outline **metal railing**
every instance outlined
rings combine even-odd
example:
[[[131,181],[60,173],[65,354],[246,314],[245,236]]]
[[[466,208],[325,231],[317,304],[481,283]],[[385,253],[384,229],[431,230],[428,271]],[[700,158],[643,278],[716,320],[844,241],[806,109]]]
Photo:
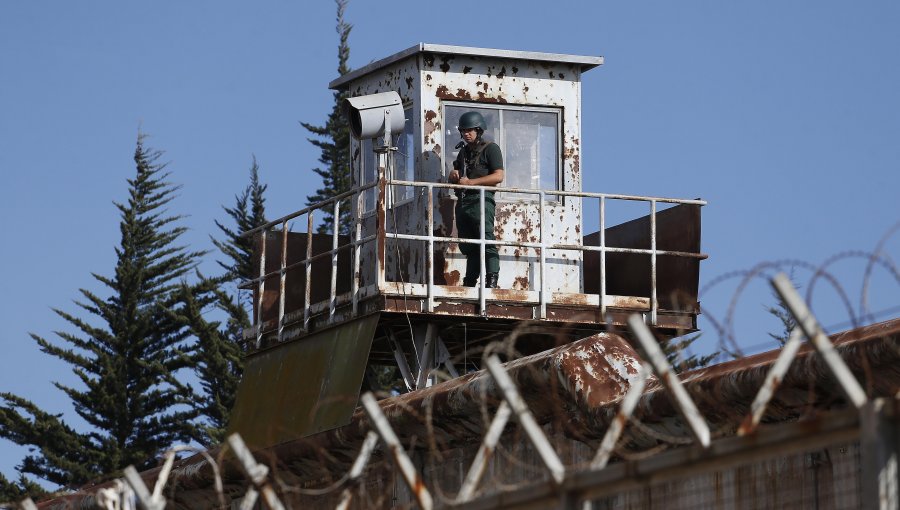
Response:
[[[480,281],[485,282],[485,250],[488,245],[535,249],[540,270],[536,290],[537,318],[547,318],[547,305],[553,298],[547,287],[547,250],[565,250],[600,254],[599,289],[596,299],[601,315],[605,316],[610,297],[607,291],[606,255],[610,253],[646,255],[650,257],[648,323],[656,326],[659,307],[657,258],[661,256],[704,259],[706,254],[657,249],[657,208],[659,204],[707,205],[705,201],[618,194],[460,185],[443,183],[395,180],[387,180],[382,169],[378,180],[269,222],[245,233],[246,236],[260,235],[259,271],[257,277],[242,284],[244,288],[255,288],[257,293],[254,331],[258,348],[261,344],[264,330],[263,303],[267,280],[278,277],[279,282],[277,326],[278,341],[283,341],[286,322],[285,298],[288,271],[305,268],[305,284],[301,331],[307,331],[311,315],[326,312],[323,303],[310,303],[313,277],[312,262],[331,257],[331,284],[327,303],[328,323],[334,322],[337,305],[349,303],[353,317],[357,314],[360,300],[375,293],[425,297],[425,312],[434,311],[437,286],[434,281],[434,243],[465,243],[478,245],[480,254]],[[479,206],[483,218],[486,191],[536,197],[541,228],[537,241],[521,241],[504,239],[486,240],[483,222],[477,239],[435,235],[435,191],[456,190],[479,191]],[[577,200],[594,199],[599,200],[599,246],[587,246],[578,241],[574,243],[551,243],[546,234],[546,200],[548,196]],[[606,238],[607,219],[606,210],[608,202],[613,200],[646,203],[649,207],[649,249],[608,246]],[[386,275],[386,239],[426,243],[424,289],[402,282],[388,282]],[[387,216],[391,192],[394,186],[408,186],[420,191],[425,198],[426,235],[390,231]],[[291,220],[306,216],[306,254],[302,260],[288,264],[288,238]],[[316,212],[328,210],[336,223],[331,225],[332,249],[313,255],[313,234]],[[350,250],[352,271],[349,296],[337,296],[338,252]],[[267,235],[281,235],[278,270],[266,272]],[[345,206],[353,210],[350,242],[340,245],[340,219]],[[480,314],[485,315],[488,301],[495,298],[492,290],[480,285],[476,291]],[[374,188],[378,189],[374,211],[363,212],[365,191]],[[361,246],[375,242],[374,258],[363,261]],[[374,276],[374,285],[362,286],[363,270]],[[374,215],[374,231],[363,233],[363,223]],[[298,317],[291,315],[291,322],[299,321]]]

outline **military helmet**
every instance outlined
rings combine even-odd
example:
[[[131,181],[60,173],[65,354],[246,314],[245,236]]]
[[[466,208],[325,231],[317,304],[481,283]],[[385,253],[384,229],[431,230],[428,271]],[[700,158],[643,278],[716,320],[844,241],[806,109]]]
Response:
[[[485,131],[487,127],[486,121],[480,112],[470,111],[463,114],[460,118],[458,128],[460,130],[473,129],[473,128]]]

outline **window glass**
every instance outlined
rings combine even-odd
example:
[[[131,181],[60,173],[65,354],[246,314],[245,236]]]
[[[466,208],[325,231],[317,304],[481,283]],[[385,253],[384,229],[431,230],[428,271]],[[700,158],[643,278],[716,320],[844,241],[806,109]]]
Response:
[[[406,119],[404,133],[394,138],[393,142],[398,150],[393,153],[394,171],[394,179],[411,181],[415,181],[414,164],[415,159],[412,114],[412,109],[405,109],[404,114]],[[365,185],[374,182],[378,175],[377,168],[378,156],[373,150],[375,143],[380,143],[380,139],[367,139],[362,141],[361,174],[360,185]],[[414,188],[409,186],[392,186],[393,197],[389,204],[395,204],[412,198]],[[363,214],[375,210],[377,186],[364,191],[364,197]]]
[[[547,108],[513,107],[473,107],[469,105],[445,105],[446,144],[448,152],[445,160],[450,169],[458,153],[454,147],[461,139],[457,127],[460,116],[467,111],[477,111],[483,115],[488,125],[484,138],[497,143],[503,152],[505,176],[501,186],[528,189],[558,190],[560,185],[559,122],[559,111]],[[515,193],[502,193],[497,196],[498,201],[511,202],[521,201],[532,202],[537,200],[537,196]],[[558,196],[549,195],[545,198],[549,202],[558,202]]]

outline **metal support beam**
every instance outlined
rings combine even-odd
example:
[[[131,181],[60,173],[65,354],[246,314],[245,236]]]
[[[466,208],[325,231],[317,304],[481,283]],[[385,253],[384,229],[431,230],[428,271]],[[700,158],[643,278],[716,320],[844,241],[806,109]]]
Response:
[[[394,332],[388,328],[387,333],[388,339],[396,361],[397,365],[405,384],[407,391],[412,391],[416,386],[416,381],[412,374],[412,372],[407,361],[406,356],[399,343]]]
[[[437,336],[435,363],[445,366],[444,367],[452,378],[456,378],[460,375],[453,364],[451,356],[448,349],[440,336]]]
[[[418,372],[415,387],[418,390],[426,387],[428,382],[429,375],[434,365],[435,351],[436,328],[435,324],[430,322],[426,325],[424,337],[420,343],[418,339],[414,339],[418,349]]]

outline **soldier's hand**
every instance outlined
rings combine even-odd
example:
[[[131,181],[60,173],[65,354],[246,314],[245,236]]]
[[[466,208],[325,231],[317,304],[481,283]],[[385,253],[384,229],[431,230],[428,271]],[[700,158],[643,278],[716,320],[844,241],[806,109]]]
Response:
[[[459,172],[456,170],[452,170],[449,175],[449,182],[452,183],[458,183],[460,179],[459,176]]]

